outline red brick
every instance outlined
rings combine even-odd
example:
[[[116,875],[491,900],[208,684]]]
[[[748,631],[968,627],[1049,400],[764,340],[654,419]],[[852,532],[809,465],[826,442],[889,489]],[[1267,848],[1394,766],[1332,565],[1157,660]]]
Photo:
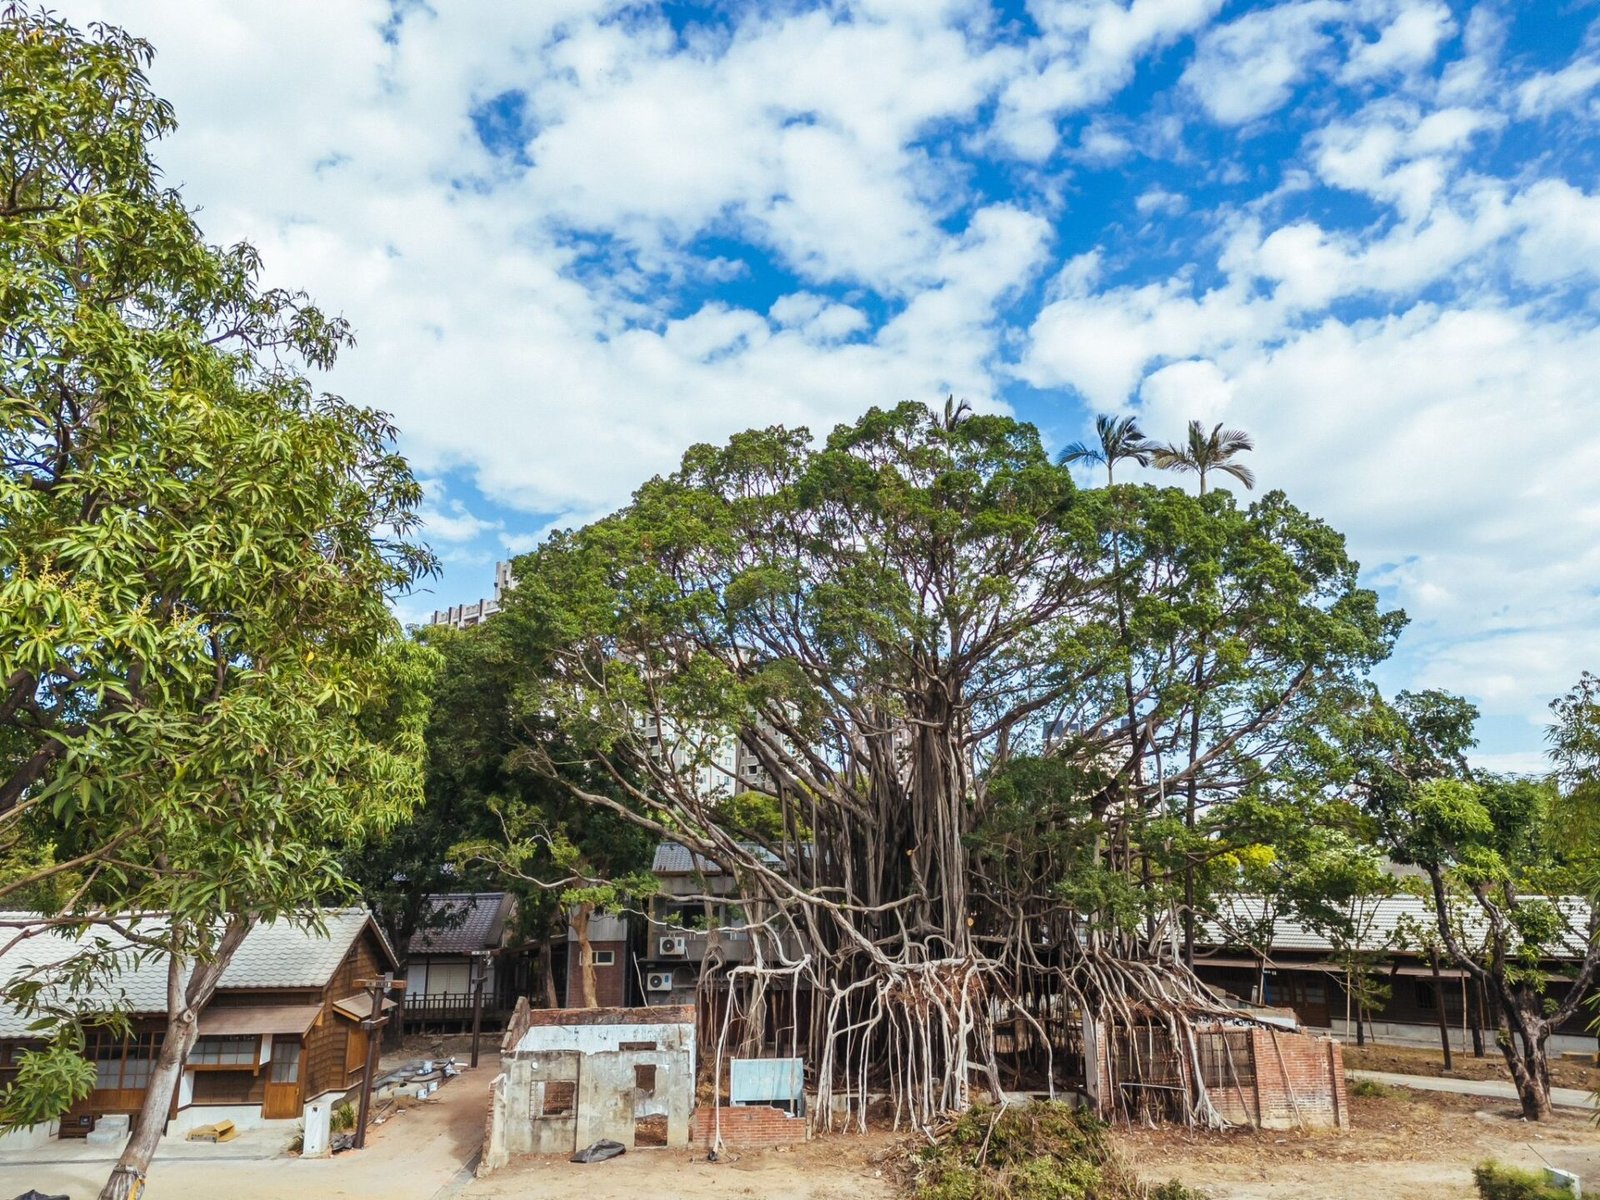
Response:
[[[793,1117],[779,1109],[764,1105],[758,1105],[717,1108],[704,1104],[692,1112],[690,1138],[693,1144],[709,1146],[720,1117],[720,1137],[725,1145],[736,1147],[754,1147],[796,1144],[807,1140],[807,1123],[803,1118]]]

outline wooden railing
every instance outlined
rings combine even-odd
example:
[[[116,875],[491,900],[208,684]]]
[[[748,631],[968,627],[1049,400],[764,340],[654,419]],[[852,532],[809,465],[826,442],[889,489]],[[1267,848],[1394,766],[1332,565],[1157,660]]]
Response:
[[[405,1018],[407,1022],[431,1019],[470,1019],[473,1008],[473,997],[470,992],[409,995],[405,1000]],[[494,997],[485,994],[483,1004],[483,1015],[485,1019],[500,1020],[505,1014],[505,1010],[501,1008]]]

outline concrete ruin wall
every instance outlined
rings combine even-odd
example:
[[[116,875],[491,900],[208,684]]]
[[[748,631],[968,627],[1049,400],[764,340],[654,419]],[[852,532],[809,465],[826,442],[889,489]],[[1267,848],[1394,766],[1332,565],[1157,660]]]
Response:
[[[493,1083],[480,1170],[487,1173],[517,1154],[568,1154],[601,1139],[614,1140],[634,1149],[641,1119],[663,1133],[667,1147],[689,1145],[696,1051],[693,1006],[634,1009],[528,1009],[520,1003],[502,1047],[501,1073]]]

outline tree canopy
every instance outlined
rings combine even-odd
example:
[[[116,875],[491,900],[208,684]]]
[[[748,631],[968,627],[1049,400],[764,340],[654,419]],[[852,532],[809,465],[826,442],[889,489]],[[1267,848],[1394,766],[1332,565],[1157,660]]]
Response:
[[[337,838],[395,822],[420,792],[420,740],[430,656],[404,646],[386,601],[432,565],[429,554],[410,540],[420,493],[383,414],[315,391],[307,372],[325,368],[352,342],[349,327],[296,292],[262,286],[256,250],[208,245],[177,192],[163,185],[151,146],[175,127],[170,106],[152,93],[145,75],[152,47],[112,26],[80,32],[52,14],[9,8],[0,24],[0,689],[0,859],[13,868],[0,894],[18,896],[55,877],[67,926],[149,911],[168,915],[137,934],[142,950],[167,955],[180,997],[148,1096],[160,1112],[225,959],[254,921],[295,915],[345,891]],[[105,1195],[123,1195],[149,1161],[161,1120],[143,1121]],[[15,1086],[4,1101],[11,1120],[33,1111]],[[74,1023],[66,1023],[58,1052],[70,1054]],[[34,979],[12,997],[48,995]]]
[[[578,757],[625,796],[587,794],[588,801],[731,865],[767,900],[768,925],[802,931],[813,952],[797,968],[776,932],[768,955],[775,971],[808,971],[835,1002],[805,1035],[824,1076],[843,1049],[846,1025],[883,1041],[881,1061],[912,1062],[904,1011],[919,1005],[940,1016],[926,1059],[933,1087],[906,1082],[898,1098],[924,1114],[961,1098],[970,1065],[994,1069],[985,1023],[970,1020],[980,993],[1012,998],[1043,988],[1114,1010],[1139,988],[1170,997],[1186,988],[1142,974],[1171,932],[1169,907],[1158,924],[1105,919],[1125,889],[1104,878],[1105,910],[1074,887],[1079,865],[1122,874],[1166,869],[1200,847],[1171,821],[1192,783],[1204,809],[1233,802],[1263,784],[1291,744],[1290,728],[1324,719],[1369,665],[1385,656],[1403,618],[1382,612],[1335,533],[1273,492],[1244,509],[1227,493],[1119,486],[1082,491],[1045,453],[1033,428],[1004,417],[909,405],[871,412],[815,445],[806,429],[750,430],[721,447],[695,446],[674,475],[649,481],[621,513],[551,541],[515,566],[519,583],[501,619],[519,620],[549,666],[527,684],[524,708],[554,717],[562,749],[533,738],[528,752],[552,778]],[[704,779],[730,740],[759,768],[782,819],[757,851]],[[978,833],[1009,828],[1022,853],[985,858]],[[1048,787],[1017,788],[1018,771],[1049,772]],[[1037,945],[1066,947],[1041,960]]]

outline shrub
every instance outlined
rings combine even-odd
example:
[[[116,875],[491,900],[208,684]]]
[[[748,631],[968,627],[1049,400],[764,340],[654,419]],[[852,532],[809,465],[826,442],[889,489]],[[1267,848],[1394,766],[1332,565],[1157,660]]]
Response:
[[[354,1128],[357,1120],[357,1113],[355,1107],[348,1101],[343,1101],[334,1107],[330,1116],[330,1126],[333,1133],[349,1131]]]
[[[915,1200],[1146,1200],[1205,1200],[1201,1195],[1175,1182],[1146,1190],[1117,1156],[1107,1137],[1105,1124],[1088,1112],[1057,1103],[1018,1106],[1005,1109],[997,1116],[993,1108],[977,1107],[961,1117],[939,1142],[915,1155],[912,1194]]]
[[[1479,1196],[1484,1200],[1571,1200],[1572,1192],[1547,1181],[1542,1172],[1511,1167],[1487,1160],[1474,1168],[1473,1175]]]
[[[1363,1078],[1357,1078],[1349,1081],[1348,1087],[1349,1095],[1356,1098],[1384,1098],[1393,1094],[1393,1089],[1379,1081]]]

